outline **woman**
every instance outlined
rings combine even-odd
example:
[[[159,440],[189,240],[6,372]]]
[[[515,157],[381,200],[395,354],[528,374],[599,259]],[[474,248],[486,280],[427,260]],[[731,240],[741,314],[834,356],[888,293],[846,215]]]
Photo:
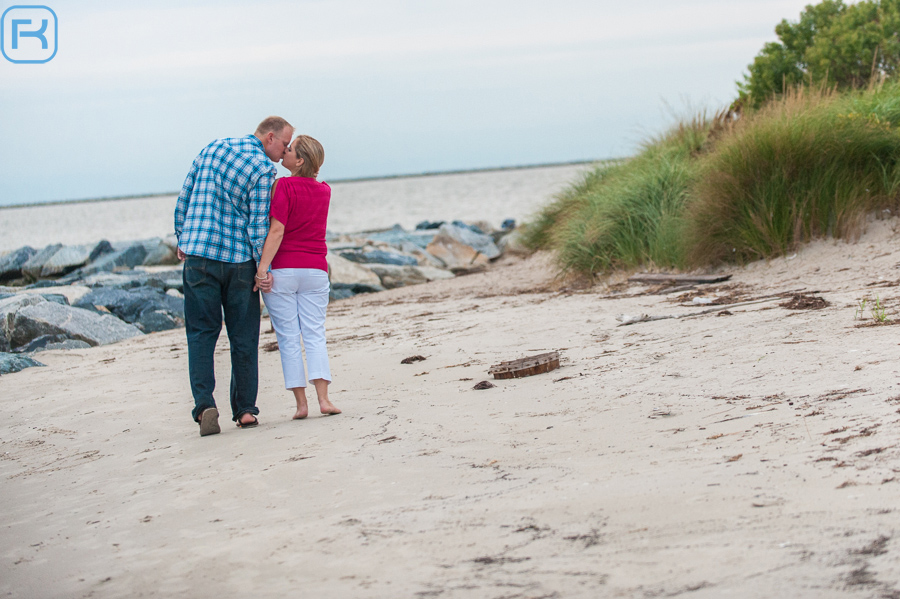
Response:
[[[266,280],[271,266],[272,291],[262,294],[278,339],[286,388],[294,393],[297,409],[292,419],[307,418],[306,378],[301,355],[301,338],[305,347],[309,379],[315,386],[321,413],[327,415],[342,413],[328,399],[328,386],[331,380],[325,337],[325,318],[330,288],[327,271],[325,234],[331,191],[327,183],[316,181],[319,169],[324,160],[324,150],[319,142],[309,136],[301,135],[295,138],[284,155],[282,163],[293,175],[276,180],[270,206],[270,229],[265,242],[256,277],[261,281]]]

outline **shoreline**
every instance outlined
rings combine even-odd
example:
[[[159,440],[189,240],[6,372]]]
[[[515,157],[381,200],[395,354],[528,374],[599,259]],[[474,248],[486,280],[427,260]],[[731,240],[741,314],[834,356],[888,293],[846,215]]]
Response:
[[[576,160],[572,161],[500,167],[491,167],[442,171],[429,171],[417,173],[335,179],[329,181],[330,184],[388,181],[400,179],[410,179],[443,176],[501,172],[570,166],[614,163],[626,160],[626,158],[607,158],[592,160]],[[49,200],[42,202],[34,202],[7,204],[0,205],[0,211],[7,209],[91,203],[100,203],[127,200],[148,199],[172,196],[178,196],[180,192],[176,191],[99,197],[95,198],[80,198],[68,200]]]

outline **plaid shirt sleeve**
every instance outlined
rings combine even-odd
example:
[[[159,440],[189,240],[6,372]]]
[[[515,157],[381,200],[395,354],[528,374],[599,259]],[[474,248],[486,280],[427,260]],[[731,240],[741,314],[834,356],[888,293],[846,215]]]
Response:
[[[269,219],[270,191],[275,179],[274,173],[268,172],[260,175],[250,191],[249,198],[249,211],[248,234],[252,248],[254,260],[258,263],[261,258],[262,249],[269,230]]]
[[[183,184],[183,186],[176,203],[174,228],[176,237],[180,240],[186,218],[188,205],[193,188],[197,170],[197,164],[194,162]]]

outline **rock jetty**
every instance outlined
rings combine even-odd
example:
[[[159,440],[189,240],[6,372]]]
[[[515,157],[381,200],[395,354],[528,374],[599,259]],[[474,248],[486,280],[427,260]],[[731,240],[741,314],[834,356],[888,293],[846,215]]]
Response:
[[[107,241],[75,246],[54,244],[38,249],[28,246],[0,253],[0,376],[41,364],[32,355],[50,349],[81,349],[184,326],[182,267],[176,256],[176,238],[172,237],[113,243]],[[519,246],[514,221],[506,220],[498,231],[483,223],[424,221],[411,231],[401,227],[348,234],[327,234],[331,300],[453,277],[481,270],[505,251],[515,251]]]

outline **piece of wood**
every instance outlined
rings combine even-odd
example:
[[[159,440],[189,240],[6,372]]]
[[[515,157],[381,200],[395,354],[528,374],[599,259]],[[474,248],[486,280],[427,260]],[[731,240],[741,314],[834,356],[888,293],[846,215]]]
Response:
[[[504,361],[499,364],[491,366],[488,372],[496,379],[500,379],[521,378],[551,371],[559,368],[559,352],[551,352],[528,357],[510,361]]]
[[[627,326],[639,323],[670,319],[677,319],[686,318],[708,314],[727,310],[732,308],[779,300],[784,298],[780,295],[771,297],[738,303],[720,305],[715,307],[697,312],[662,316],[652,316],[645,314],[634,316],[621,314],[616,317],[619,322],[618,327]]]
[[[688,284],[709,284],[721,282],[729,280],[732,276],[731,274],[719,275],[691,275],[677,274],[655,273],[640,273],[630,277],[627,281],[640,283],[657,284],[669,282]]]

